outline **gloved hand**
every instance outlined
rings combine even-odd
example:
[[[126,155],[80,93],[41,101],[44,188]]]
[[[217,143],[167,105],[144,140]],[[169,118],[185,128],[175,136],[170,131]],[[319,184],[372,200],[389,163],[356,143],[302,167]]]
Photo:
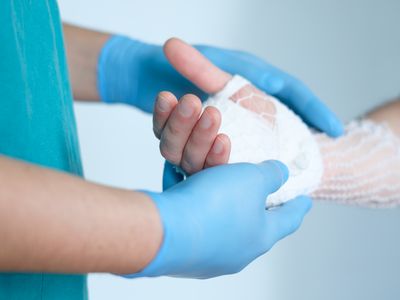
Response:
[[[194,93],[204,100],[207,96],[172,68],[165,57],[161,46],[148,44],[121,36],[112,36],[104,46],[100,55],[98,67],[98,90],[103,101],[110,103],[126,103],[137,107],[147,112],[152,112],[156,96],[160,91],[167,90],[173,93],[179,98],[187,93]],[[246,78],[263,91],[276,97],[286,104],[298,114],[310,125],[332,136],[342,135],[343,129],[342,124],[337,118],[305,85],[295,78],[272,66],[255,56],[244,52],[222,49],[214,47],[200,45],[195,47],[217,66],[226,71],[233,74],[238,74]]]
[[[278,189],[287,180],[287,168],[281,163],[277,161],[267,161],[257,165],[245,163],[224,165],[204,170],[193,175],[184,181],[162,193],[149,193],[158,208],[164,229],[164,236],[161,248],[151,263],[141,272],[126,277],[160,276],[164,275],[181,277],[200,278],[208,278],[238,272],[256,258],[266,252],[279,240],[296,230],[311,206],[311,200],[306,197],[300,197],[272,210],[265,210],[265,201],[267,196]]]

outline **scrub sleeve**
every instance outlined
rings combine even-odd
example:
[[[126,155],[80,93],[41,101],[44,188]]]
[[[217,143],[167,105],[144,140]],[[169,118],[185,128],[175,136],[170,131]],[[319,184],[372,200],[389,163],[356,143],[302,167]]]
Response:
[[[63,42],[62,27],[56,0],[0,0],[0,155],[5,155],[51,168],[82,176],[82,170],[70,88]],[[87,290],[86,275],[0,273],[0,300],[74,300],[87,299]]]

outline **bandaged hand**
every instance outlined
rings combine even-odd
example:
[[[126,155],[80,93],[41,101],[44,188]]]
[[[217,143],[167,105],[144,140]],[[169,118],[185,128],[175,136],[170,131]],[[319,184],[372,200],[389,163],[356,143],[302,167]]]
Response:
[[[200,151],[185,151],[181,160],[171,160],[173,151],[165,151],[165,142],[160,145],[165,158],[182,169],[188,175],[197,171],[203,162],[203,168],[225,163],[231,146],[231,150],[228,162],[257,162],[267,159],[279,159],[289,167],[289,180],[279,191],[269,196],[267,206],[275,206],[301,194],[311,194],[317,199],[333,200],[338,202],[353,203],[372,206],[387,206],[399,203],[400,177],[398,170],[400,166],[400,141],[388,126],[367,120],[355,121],[346,126],[346,135],[335,140],[323,134],[313,132],[291,111],[274,98],[260,91],[240,76],[232,76],[215,67],[193,48],[179,40],[174,39],[167,42],[165,46],[165,53],[170,62],[178,71],[201,89],[213,95],[204,103],[205,111],[220,109],[221,119],[215,118],[215,125],[218,129],[221,120],[218,136],[216,128],[208,138],[214,141],[224,133],[224,157],[213,156],[213,164],[207,163],[207,157],[213,153],[212,147],[215,143],[208,142],[205,147],[194,147],[190,141],[194,135],[197,141],[207,138],[207,133],[199,134],[195,126],[190,126],[184,131],[181,127],[173,132],[169,131],[169,140],[179,139],[183,149],[187,145]],[[185,124],[176,120],[175,114],[171,113],[166,123]],[[160,118],[156,110],[155,119]],[[175,171],[166,169],[171,173]]]
[[[183,75],[205,92],[214,95],[205,102],[204,113],[200,116],[201,111],[199,99],[192,95],[187,95],[178,103],[174,96],[166,92],[161,93],[156,102],[154,113],[154,124],[156,136],[160,138],[160,149],[162,154],[168,161],[186,174],[190,175],[204,168],[230,162],[248,162],[263,161],[263,157],[274,157],[279,160],[285,160],[290,163],[293,172],[294,167],[302,168],[304,156],[292,157],[294,152],[292,148],[296,148],[299,143],[306,148],[311,148],[306,143],[311,143],[312,150],[304,154],[311,155],[318,150],[315,142],[311,137],[308,129],[297,116],[277,101],[263,93],[241,77],[234,77],[218,68],[211,63],[192,47],[176,39],[171,39],[164,47],[166,56],[173,66]],[[271,195],[269,201],[270,205],[277,205],[294,197],[309,192],[312,184],[316,184],[313,176],[321,177],[321,163],[317,160],[313,160],[310,165],[309,171],[303,172],[301,177],[291,178],[291,183],[286,184],[286,191],[281,195]],[[278,123],[282,125],[298,127],[301,133],[287,139],[289,151],[281,151],[276,139],[276,131]],[[208,131],[200,128],[206,117],[210,117],[212,125]],[[191,104],[191,113],[184,119],[182,112]],[[216,108],[223,111],[222,128],[220,128],[221,117]],[[230,137],[234,145],[234,152],[230,152]],[[261,124],[253,115],[259,116],[262,120]],[[174,171],[170,171],[170,177],[174,177]],[[286,116],[292,117],[291,123]],[[302,183],[305,178],[309,183]],[[218,134],[218,130],[222,130],[222,134]],[[296,186],[302,187],[300,192]],[[291,133],[286,130],[286,136]],[[163,186],[168,187],[168,183]]]

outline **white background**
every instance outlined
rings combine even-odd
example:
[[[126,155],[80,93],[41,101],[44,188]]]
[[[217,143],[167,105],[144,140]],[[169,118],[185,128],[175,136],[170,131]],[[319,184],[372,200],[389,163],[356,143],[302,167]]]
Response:
[[[371,1],[269,0],[259,1],[206,0],[200,1],[179,0],[157,1],[115,0],[111,1],[89,0],[60,0],[59,4],[64,20],[93,28],[125,34],[151,42],[160,43],[174,35],[194,43],[205,43],[250,51],[301,78],[346,121],[399,94],[400,88],[400,0]],[[259,259],[238,275],[203,281],[165,278],[128,280],[109,275],[92,275],[89,280],[91,300],[121,299],[303,299],[400,299],[400,210],[375,210],[320,203],[316,203],[300,231],[279,244],[268,254]],[[151,118],[131,107],[81,104],[75,106],[86,175],[88,179],[121,187],[159,190],[161,186],[162,160],[158,152],[157,142],[151,133]]]

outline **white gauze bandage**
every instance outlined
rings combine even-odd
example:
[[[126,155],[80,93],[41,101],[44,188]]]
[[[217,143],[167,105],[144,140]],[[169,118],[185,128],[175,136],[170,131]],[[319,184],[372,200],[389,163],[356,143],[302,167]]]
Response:
[[[324,172],[320,186],[312,195],[315,199],[328,200],[343,203],[355,204],[374,207],[387,207],[400,205],[400,140],[386,124],[379,124],[368,120],[352,121],[346,128],[345,135],[337,139],[332,139],[323,134],[316,135],[324,165]]]
[[[279,190],[268,197],[267,206],[276,206],[301,194],[311,194],[315,200],[329,200],[341,203],[378,207],[396,206],[400,204],[400,139],[387,125],[366,120],[354,121],[347,125],[345,134],[339,138],[333,139],[324,134],[312,132],[297,115],[276,99],[263,93],[239,76],[234,76],[222,90],[208,99],[203,106],[214,106],[220,110],[222,117],[220,132],[228,135],[232,145],[229,163],[244,162],[256,163],[270,159],[280,160],[289,167],[289,179]]]
[[[235,75],[221,91],[213,95],[204,103],[204,107],[209,106],[214,106],[221,112],[222,120],[220,132],[228,135],[231,141],[231,151],[229,163],[244,162],[256,163],[272,159],[279,160],[288,166],[289,172],[288,181],[276,192],[267,197],[267,207],[276,206],[299,195],[312,193],[319,185],[323,170],[323,166],[319,148],[315,139],[309,128],[304,124],[302,120],[283,104],[273,97],[261,92],[240,76]]]

